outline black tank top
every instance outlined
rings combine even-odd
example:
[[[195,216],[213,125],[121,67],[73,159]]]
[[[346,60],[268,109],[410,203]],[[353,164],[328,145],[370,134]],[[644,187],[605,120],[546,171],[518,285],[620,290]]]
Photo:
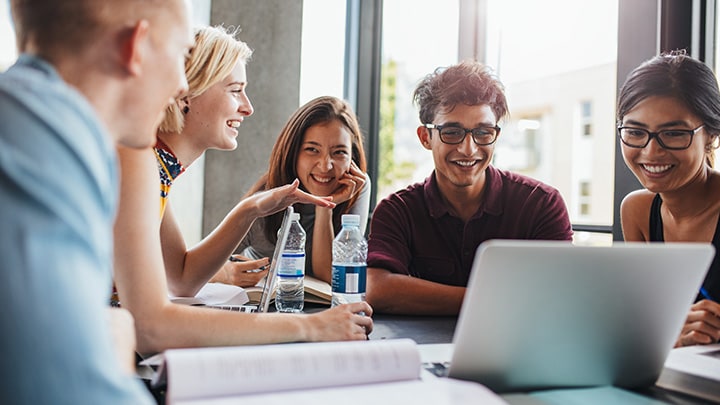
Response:
[[[705,290],[716,300],[720,299],[720,255],[717,254],[720,250],[720,217],[712,240],[712,243],[716,250],[716,255],[713,260],[703,283]],[[651,205],[649,227],[650,241],[664,242],[663,224],[660,209],[662,204],[662,200],[659,194],[656,194]],[[700,293],[695,301],[698,301],[704,298]]]

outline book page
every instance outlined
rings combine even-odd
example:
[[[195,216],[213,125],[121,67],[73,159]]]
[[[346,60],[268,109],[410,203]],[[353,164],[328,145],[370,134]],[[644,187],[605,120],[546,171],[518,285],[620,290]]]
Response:
[[[695,375],[714,380],[720,382],[720,344],[713,344],[709,345],[696,345],[672,349],[665,362],[665,367],[689,374]]]
[[[468,404],[499,405],[508,404],[505,400],[482,385],[471,382],[443,378],[430,381],[415,380],[328,388],[297,391],[290,391],[242,396],[211,398],[195,400],[172,402],[171,405],[234,405],[240,403],[271,405],[307,405],[330,404],[355,405],[390,404],[402,405],[406,404],[421,405],[463,405]]]
[[[330,284],[310,276],[305,276],[304,283],[305,301],[311,303],[330,305],[332,294]],[[255,287],[245,288],[250,302],[255,304],[259,303],[261,297],[264,284],[264,278]]]
[[[421,368],[420,356],[415,341],[408,339],[390,339],[386,340],[287,344],[169,350],[165,352],[165,364],[167,375],[167,397],[170,402],[185,399],[197,399],[245,394],[302,389],[351,385],[419,379]]]
[[[306,299],[310,302],[331,304],[332,292],[330,284],[311,276],[305,276],[304,284]]]
[[[682,392],[697,397],[706,399],[713,402],[720,402],[720,347],[720,343],[710,345],[697,345],[672,349],[665,362],[664,367],[656,383],[660,387],[668,390]]]

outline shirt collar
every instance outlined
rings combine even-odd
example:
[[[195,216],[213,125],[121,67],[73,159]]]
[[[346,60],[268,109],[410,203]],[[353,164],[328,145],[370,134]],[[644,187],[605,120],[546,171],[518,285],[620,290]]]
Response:
[[[483,194],[483,202],[479,210],[473,216],[473,218],[479,217],[483,213],[495,216],[501,215],[504,209],[503,184],[503,180],[499,170],[490,165],[486,170],[486,185]],[[441,196],[436,177],[436,173],[434,170],[431,175],[425,179],[423,186],[424,195],[430,216],[433,218],[439,218],[445,215],[449,215],[448,209]]]
[[[25,53],[19,55],[17,59],[16,64],[30,67],[44,74],[50,78],[55,81],[60,81],[61,78],[55,68],[49,63],[43,59],[37,56]]]
[[[163,141],[158,138],[155,147],[156,155],[161,159],[165,169],[171,181],[174,180],[184,172],[185,168],[170,148]]]

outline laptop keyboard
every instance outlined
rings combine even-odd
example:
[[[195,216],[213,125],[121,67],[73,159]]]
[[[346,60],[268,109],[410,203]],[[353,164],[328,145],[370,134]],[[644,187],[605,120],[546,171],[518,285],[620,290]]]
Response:
[[[230,311],[241,312],[256,312],[258,307],[251,305],[204,305],[203,307]]]

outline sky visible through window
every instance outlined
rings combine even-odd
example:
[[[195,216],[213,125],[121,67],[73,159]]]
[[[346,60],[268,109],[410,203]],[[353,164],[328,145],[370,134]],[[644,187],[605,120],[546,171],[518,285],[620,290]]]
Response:
[[[17,56],[17,53],[15,49],[15,38],[10,18],[9,5],[9,0],[3,0],[0,4],[0,71],[3,71],[13,63]]]

